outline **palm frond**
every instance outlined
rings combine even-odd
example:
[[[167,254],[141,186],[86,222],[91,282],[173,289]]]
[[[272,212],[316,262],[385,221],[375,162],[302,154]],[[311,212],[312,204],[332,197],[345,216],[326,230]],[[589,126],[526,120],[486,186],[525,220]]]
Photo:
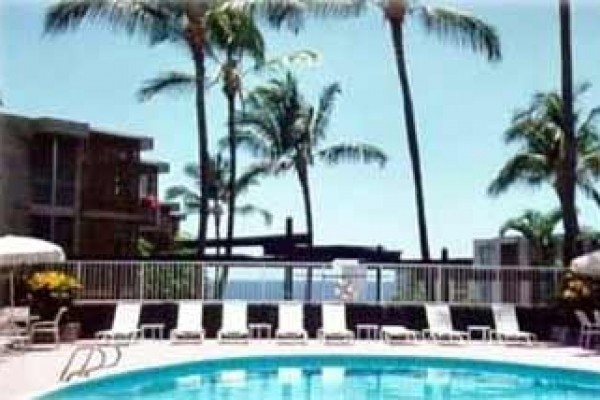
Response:
[[[240,194],[244,193],[252,186],[258,184],[258,179],[262,177],[271,173],[272,167],[270,163],[266,162],[257,162],[259,163],[254,163],[247,167],[240,175],[237,179],[235,185],[235,196],[239,196]]]
[[[242,149],[250,153],[253,157],[267,159],[272,158],[273,155],[272,150],[273,150],[269,143],[265,141],[263,137],[256,134],[248,130],[244,130],[237,133],[235,137],[235,144],[238,149]],[[224,137],[220,139],[218,144],[220,149],[225,149],[229,147],[229,137]]]
[[[138,100],[143,102],[151,99],[156,95],[165,93],[174,94],[180,94],[184,92],[192,92],[195,90],[197,81],[195,75],[176,71],[172,71],[162,73],[155,78],[147,80],[143,83],[142,87],[138,90],[137,95]]]
[[[583,192],[585,196],[593,200],[596,205],[600,208],[600,194],[594,186],[593,182],[589,180],[579,180],[577,183],[577,187]]]
[[[341,86],[337,83],[333,83],[324,88],[319,98],[319,103],[317,108],[315,120],[313,128],[313,138],[312,138],[316,146],[321,140],[325,139],[330,119],[335,103],[336,98],[341,92]]]
[[[181,185],[176,185],[168,188],[165,193],[165,198],[168,200],[181,200],[184,204],[192,202],[199,202],[200,196],[196,193],[190,189],[185,186]]]
[[[333,165],[343,162],[359,162],[367,164],[370,163],[375,163],[382,167],[387,163],[387,155],[379,148],[373,145],[361,143],[353,144],[345,143],[336,145],[335,145],[317,152],[317,156],[322,160],[328,164]]]
[[[206,42],[210,43],[213,48],[218,49],[225,53],[234,53],[238,56],[247,55],[254,59],[255,63],[259,65],[264,63],[265,53],[265,43],[262,35],[252,16],[242,10],[237,9],[233,7],[228,7],[226,2],[219,7],[214,7],[206,13],[205,22]]]
[[[490,26],[482,20],[474,16],[461,11],[448,8],[423,6],[419,6],[410,10],[419,16],[427,32],[435,34],[442,40],[448,40],[460,46],[469,47],[474,53],[483,53],[491,61],[499,61],[501,58],[501,50],[500,39],[494,27]]]
[[[563,216],[561,209],[556,209],[545,213],[535,210],[530,209],[524,211],[522,215],[518,217],[510,219],[503,224],[500,229],[500,235],[503,236],[509,231],[514,231],[519,233],[527,239],[537,245],[539,244],[546,245],[551,243],[554,231],[561,220]]]
[[[512,231],[518,232],[524,237],[530,240],[534,238],[534,234],[531,227],[523,217],[516,218],[510,219],[503,224],[500,229],[499,233],[501,237],[505,236],[507,232]]]
[[[270,226],[272,223],[273,217],[272,213],[267,210],[250,204],[246,204],[235,208],[235,213],[244,216],[257,214],[263,218],[265,225]]]
[[[44,29],[46,33],[55,34],[77,29],[85,22],[93,23],[100,22],[107,24],[110,28],[123,30],[130,35],[138,34],[147,38],[152,45],[165,41],[177,41],[183,39],[183,32],[181,28],[181,13],[172,11],[177,9],[174,2],[155,0],[132,0],[126,1],[104,0],[58,0],[48,8],[45,16]]]
[[[277,29],[285,27],[293,32],[297,33],[303,28],[306,18],[310,17],[323,18],[341,18],[356,17],[365,11],[368,2],[365,0],[338,0],[334,1],[328,0],[246,0],[237,2],[237,7],[241,7],[256,16],[263,18],[273,27]]]
[[[539,154],[519,153],[509,159],[487,189],[489,195],[496,196],[504,192],[515,183],[520,182],[524,182],[534,186],[539,185],[549,179],[553,171],[551,170],[545,157]]]
[[[195,163],[187,163],[184,167],[184,175],[198,184],[200,183],[201,174],[200,173],[200,167]]]
[[[265,63],[259,66],[261,68],[255,69],[259,72],[263,71],[269,73],[275,73],[285,71],[295,66],[308,67],[318,65],[321,59],[321,55],[319,53],[312,50],[300,50],[292,53],[268,59]]]

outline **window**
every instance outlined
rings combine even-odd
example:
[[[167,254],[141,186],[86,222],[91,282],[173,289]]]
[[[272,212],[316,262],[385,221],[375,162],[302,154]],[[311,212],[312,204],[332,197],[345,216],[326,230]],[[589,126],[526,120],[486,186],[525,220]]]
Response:
[[[495,247],[493,243],[479,243],[476,248],[475,259],[475,264],[482,265],[490,265],[494,264],[494,258],[495,250],[494,252]]]

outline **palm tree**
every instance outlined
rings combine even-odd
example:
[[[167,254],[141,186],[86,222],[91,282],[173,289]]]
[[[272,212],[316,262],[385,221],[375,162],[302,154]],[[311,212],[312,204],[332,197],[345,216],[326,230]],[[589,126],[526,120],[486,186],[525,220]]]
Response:
[[[206,122],[204,84],[205,72],[205,56],[211,49],[207,47],[206,34],[206,20],[211,11],[217,11],[226,6],[226,1],[172,0],[134,0],[126,1],[104,0],[59,0],[50,6],[46,12],[45,31],[52,34],[57,34],[77,29],[85,22],[102,22],[113,28],[119,28],[129,35],[139,35],[147,39],[150,45],[169,43],[182,44],[189,52],[194,64],[195,74],[198,78],[195,89],[196,103],[198,146],[199,155],[198,160],[203,180],[207,180],[209,168],[209,149]],[[198,231],[198,255],[203,255],[207,228],[208,196],[204,192],[200,198],[199,211],[201,216]]]
[[[224,7],[207,12],[205,20],[205,39],[212,49],[211,56],[219,67],[219,72],[215,80],[222,81],[222,89],[227,101],[228,115],[229,159],[229,166],[228,170],[231,175],[228,180],[230,186],[235,184],[237,168],[237,154],[235,144],[235,127],[234,116],[236,108],[236,99],[241,96],[242,84],[240,67],[245,56],[251,57],[257,66],[264,64],[264,41],[261,33],[250,15],[239,10]],[[161,91],[180,89],[195,85],[196,77],[192,74],[169,72],[147,82],[139,93],[139,98],[145,101]],[[234,232],[234,219],[236,213],[227,212],[227,242],[226,251],[227,255],[231,255]],[[235,196],[229,196],[228,210],[235,210]],[[234,192],[233,185],[228,191]],[[223,54],[220,58],[216,51]]]
[[[317,106],[310,105],[301,94],[297,80],[289,71],[284,77],[271,79],[267,85],[257,87],[246,97],[244,109],[238,114],[237,122],[242,129],[236,137],[237,145],[248,150],[255,156],[260,158],[265,166],[274,174],[292,171],[296,173],[301,190],[306,220],[306,228],[311,246],[314,232],[310,190],[309,169],[317,159],[329,165],[336,165],[343,161],[352,162],[375,163],[381,166],[385,165],[387,158],[383,151],[373,145],[362,143],[342,143],[326,147],[323,146],[336,98],[341,89],[337,83],[326,86],[320,95]],[[310,300],[311,294],[310,283],[307,287],[306,297]],[[309,267],[307,281],[311,282],[312,272]]]
[[[408,143],[415,188],[415,196],[421,255],[424,260],[430,259],[423,185],[417,129],[410,85],[408,75],[404,46],[404,28],[407,17],[413,17],[419,21],[428,33],[462,47],[467,47],[477,53],[482,53],[491,61],[497,61],[501,59],[500,41],[495,29],[480,19],[469,14],[453,9],[427,6],[411,0],[352,0],[341,2],[332,2],[313,0],[291,0],[286,1],[256,0],[240,3],[257,15],[265,17],[275,28],[284,25],[295,31],[301,29],[307,16],[326,17],[350,17],[359,15],[366,10],[368,4],[372,3],[381,7],[389,24],[395,54],[398,73],[402,92],[406,132]]]
[[[557,226],[562,219],[562,211],[558,209],[547,213],[543,213],[535,210],[526,210],[518,217],[507,220],[502,226],[500,230],[500,235],[503,236],[510,231],[514,231],[521,234],[530,244],[531,258],[532,265],[554,265],[557,259],[556,255],[558,241],[554,233]]]
[[[383,2],[383,10],[389,25],[396,59],[397,69],[401,87],[403,101],[405,125],[415,188],[415,197],[420,243],[421,257],[425,260],[430,259],[422,174],[417,129],[410,85],[408,75],[404,44],[404,25],[407,17],[415,17],[423,26],[427,32],[443,40],[448,40],[460,46],[466,46],[476,53],[482,53],[491,61],[499,60],[501,56],[499,39],[494,29],[482,20],[463,12],[446,8],[432,7],[406,0],[388,0]]]
[[[262,167],[254,165],[243,171],[232,186],[229,181],[231,177],[230,171],[231,165],[229,161],[218,155],[211,158],[208,181],[202,181],[200,171],[196,163],[187,164],[184,168],[184,175],[193,182],[193,186],[179,185],[171,186],[166,190],[166,200],[180,200],[183,204],[183,209],[186,214],[198,213],[202,193],[208,193],[209,213],[214,219],[215,236],[217,241],[216,250],[217,255],[220,255],[221,219],[224,213],[224,204],[230,204],[231,192],[235,198],[247,192],[250,188],[258,183],[257,177],[265,171]],[[236,207],[233,212],[243,216],[255,214],[261,216],[267,226],[272,222],[272,214],[265,209],[252,204],[248,203]],[[217,279],[217,296],[221,296],[224,292],[228,276],[227,268],[221,268],[220,275]],[[232,213],[229,208],[228,213]],[[232,244],[228,241],[228,246]]]
[[[215,236],[220,241],[221,217],[224,213],[223,204],[229,203],[231,185],[229,184],[230,172],[230,162],[218,155],[211,158],[209,178],[206,185],[209,193],[210,213],[214,218]],[[165,196],[167,200],[181,200],[186,214],[198,213],[200,201],[202,182],[197,164],[189,163],[184,168],[184,175],[194,182],[193,188],[183,185],[175,185],[168,188]],[[236,198],[258,183],[257,179],[261,172],[258,167],[250,167],[242,173],[234,184],[234,195]],[[250,204],[245,204],[237,207],[234,212],[243,215],[257,214],[262,217],[266,225],[270,225],[272,221],[272,214],[263,208]],[[219,245],[216,252],[219,253]]]
[[[227,182],[235,181],[237,164],[237,148],[235,138],[236,122],[234,117],[236,108],[236,98],[244,99],[242,90],[244,77],[252,72],[257,73],[263,72],[272,73],[280,72],[284,66],[303,66],[312,64],[319,59],[319,55],[312,50],[300,50],[288,54],[268,59],[264,59],[262,55],[257,54],[252,57],[255,63],[252,68],[241,71],[242,57],[232,61],[226,57],[223,61],[215,54],[211,55],[218,66],[218,72],[207,87],[212,87],[215,82],[222,82],[222,88],[228,103],[228,136],[227,145],[231,161],[228,170],[231,175]],[[157,95],[167,93],[180,94],[194,89],[196,84],[195,74],[177,71],[168,71],[144,82],[137,94],[140,101],[148,101]],[[227,212],[227,242],[226,251],[227,255],[231,255],[235,223],[235,213]],[[229,199],[228,209],[236,209],[235,200]],[[232,54],[244,53],[250,50],[244,50],[244,45],[240,44],[240,49]],[[250,28],[249,36],[255,35]],[[238,39],[249,41],[250,39]],[[234,46],[236,42],[232,42]]]
[[[564,166],[566,136],[563,127],[563,110],[562,99],[557,92],[550,93],[539,93],[535,95],[529,108],[516,113],[509,128],[505,133],[505,142],[510,143],[521,143],[521,149],[507,161],[488,188],[488,194],[495,196],[501,194],[517,183],[523,183],[533,187],[538,187],[543,184],[550,184],[557,195],[563,217],[569,206],[565,204],[564,183],[560,177]],[[600,113],[600,107],[595,107],[584,118],[580,115],[575,114],[577,147],[576,163],[576,185],[588,197],[594,200],[600,207],[600,195],[593,185],[600,177],[600,138],[595,121]],[[575,92],[576,96],[586,91],[590,85],[583,85]]]
[[[561,76],[562,112],[563,119],[561,123],[564,134],[564,145],[561,150],[564,154],[561,158],[560,172],[557,176],[557,184],[560,188],[560,199],[564,217],[563,222],[565,234],[565,240],[563,258],[565,265],[569,264],[570,260],[577,255],[577,245],[576,241],[579,234],[576,206],[577,164],[577,143],[575,121],[573,83],[570,10],[570,0],[559,0],[560,41],[561,55]]]
[[[241,128],[236,137],[237,145],[243,147],[262,160],[263,165],[268,165],[271,172],[276,174],[292,170],[296,173],[301,188],[305,211],[307,232],[312,241],[313,235],[313,224],[308,170],[317,159],[329,165],[336,165],[343,161],[373,163],[384,166],[388,158],[383,151],[373,145],[362,143],[342,143],[326,147],[322,146],[324,142],[337,95],[342,91],[337,83],[326,86],[322,91],[316,107],[308,103],[300,92],[297,78],[289,71],[284,77],[271,79],[267,85],[257,87],[247,97],[244,110],[238,114],[237,120]]]

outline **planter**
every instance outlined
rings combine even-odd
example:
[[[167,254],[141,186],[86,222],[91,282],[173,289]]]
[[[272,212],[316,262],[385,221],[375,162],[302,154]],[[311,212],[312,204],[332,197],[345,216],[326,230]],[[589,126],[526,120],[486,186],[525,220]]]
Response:
[[[70,308],[72,304],[72,293],[68,291],[51,291],[43,289],[32,292],[32,302],[31,306],[33,314],[38,315],[43,320],[53,320],[61,307],[65,307]]]

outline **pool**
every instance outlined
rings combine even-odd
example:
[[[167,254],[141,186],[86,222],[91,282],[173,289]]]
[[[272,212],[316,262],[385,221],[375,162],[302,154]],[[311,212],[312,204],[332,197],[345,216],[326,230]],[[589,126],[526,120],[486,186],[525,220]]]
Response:
[[[279,356],[219,359],[188,363],[124,373],[77,384],[43,395],[39,400],[97,400],[101,399],[190,400],[239,400],[243,399],[264,400],[361,400],[424,399],[431,400],[496,399],[583,400],[600,399],[600,374],[583,371],[519,365],[515,364],[429,357],[357,356],[321,356]]]

